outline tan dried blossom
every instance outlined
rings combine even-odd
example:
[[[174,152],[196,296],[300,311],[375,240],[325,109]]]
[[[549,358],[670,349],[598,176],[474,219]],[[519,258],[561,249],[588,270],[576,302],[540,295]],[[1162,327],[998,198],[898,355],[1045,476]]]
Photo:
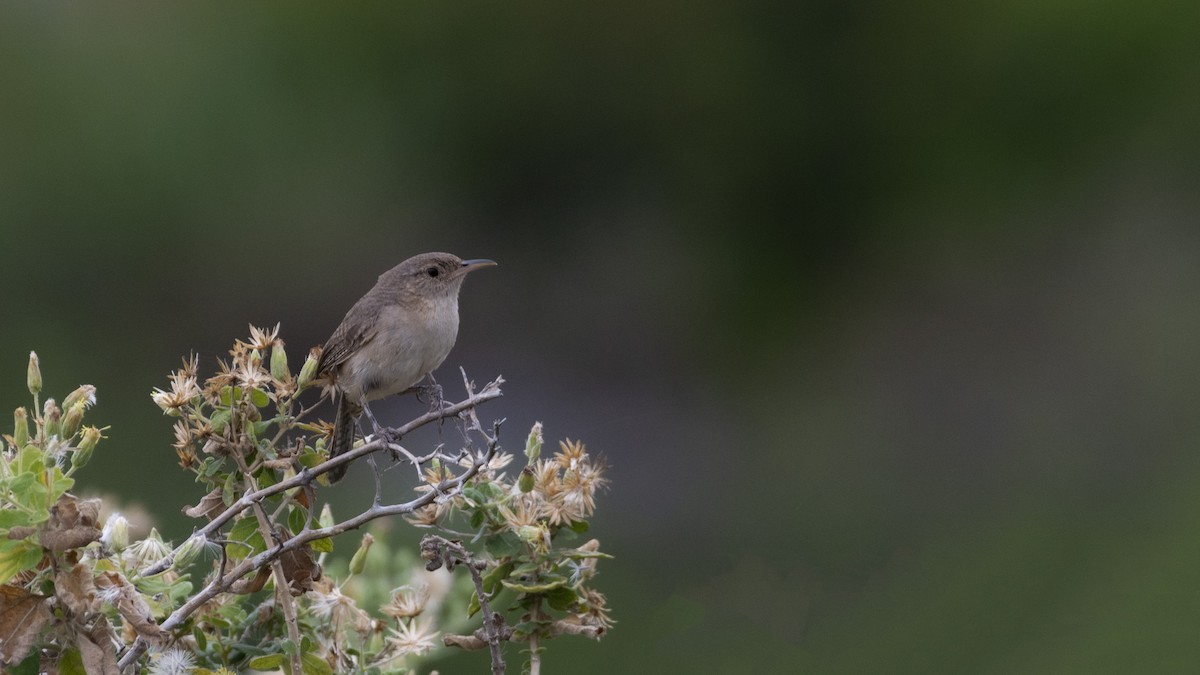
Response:
[[[220,400],[220,392],[224,387],[233,385],[235,378],[233,370],[229,364],[222,359],[218,358],[217,372],[205,381],[205,386],[203,394],[207,402],[211,405],[215,406],[219,404]]]
[[[573,441],[567,439],[564,441],[560,441],[561,452],[555,453],[554,460],[562,469],[570,471],[576,469],[579,464],[587,461],[588,455],[585,447],[583,443],[579,441]]]
[[[453,480],[455,476],[448,466],[441,462],[436,462],[425,468],[424,473],[424,479],[429,485],[434,486],[446,481]]]
[[[277,341],[281,325],[278,323],[270,331],[256,327],[252,323],[249,327],[251,333],[249,346],[254,349],[264,352],[274,346]]]
[[[548,501],[553,499],[564,489],[559,471],[559,466],[554,461],[538,460],[532,466],[535,476],[534,491]]]
[[[184,368],[174,372],[170,376],[170,392],[155,388],[151,395],[155,403],[167,414],[180,415],[179,409],[189,405],[192,399],[201,394],[194,372],[194,366],[189,370],[186,361]]]
[[[481,470],[481,473],[487,474],[497,472],[508,466],[513,461],[513,454],[501,451],[495,454]],[[458,465],[467,468],[473,466],[478,459],[478,456],[473,457],[469,455],[465,455],[457,460]]]
[[[379,608],[383,613],[398,619],[411,618],[418,616],[423,612],[430,597],[430,590],[428,586],[422,585],[414,587],[405,585],[393,590],[389,603]]]
[[[578,504],[584,517],[592,516],[595,509],[595,501],[594,496],[597,490],[607,484],[607,480],[603,476],[604,470],[603,466],[595,465],[586,460],[577,464],[575,469],[566,472],[561,480],[564,490],[561,496],[567,502],[573,502]]]
[[[385,640],[388,646],[402,656],[411,654],[416,655],[426,654],[437,645],[434,640],[439,633],[429,624],[413,619],[406,622],[400,622],[398,629],[389,629],[389,634]]]
[[[191,467],[196,461],[196,457],[193,445],[193,437],[192,432],[186,422],[179,420],[174,426],[175,441],[173,445],[179,459],[179,463],[182,468],[187,469]]]
[[[436,526],[439,522],[449,511],[448,503],[439,504],[437,503],[430,503],[416,509],[412,512],[403,516],[404,520],[410,524],[416,527],[428,528]]]
[[[371,628],[371,620],[368,614],[359,608],[351,597],[344,595],[337,586],[330,583],[317,585],[308,593],[314,614],[328,622],[333,630],[334,634],[340,634],[344,627],[350,626],[361,633]]]
[[[576,521],[582,520],[586,517],[581,500],[571,493],[565,492],[559,492],[550,498],[542,500],[539,516],[546,519],[551,526],[567,525]]]
[[[581,603],[585,611],[580,616],[583,623],[607,629],[615,623],[608,613],[606,597],[601,593],[592,589],[584,589],[584,598]]]
[[[239,385],[248,388],[260,388],[271,381],[271,375],[261,367],[261,361],[253,359],[242,359],[236,366],[233,374]]]
[[[534,493],[529,493],[513,499],[508,505],[499,505],[499,512],[508,527],[514,531],[524,527],[538,527],[541,515],[543,499]]]

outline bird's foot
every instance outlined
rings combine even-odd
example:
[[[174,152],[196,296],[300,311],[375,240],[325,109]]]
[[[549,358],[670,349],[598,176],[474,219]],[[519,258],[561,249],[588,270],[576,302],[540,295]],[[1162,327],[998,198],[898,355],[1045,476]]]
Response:
[[[415,385],[409,389],[414,392],[419,401],[429,404],[431,412],[438,412],[445,408],[447,405],[443,397],[443,388],[435,382],[430,382],[432,383]]]
[[[383,439],[386,444],[398,443],[402,436],[392,428],[384,427],[379,424],[371,411],[369,406],[364,404],[363,409],[372,427],[372,433],[375,438]]]

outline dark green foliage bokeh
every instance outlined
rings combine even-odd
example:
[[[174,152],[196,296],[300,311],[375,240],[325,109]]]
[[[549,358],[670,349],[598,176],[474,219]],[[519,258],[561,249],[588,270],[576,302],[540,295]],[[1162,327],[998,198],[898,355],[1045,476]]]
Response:
[[[147,396],[192,349],[207,371],[249,324],[282,323],[293,365],[325,338],[376,275],[411,254],[432,249],[501,261],[465,284],[459,345],[438,376],[454,396],[461,364],[480,382],[504,374],[506,396],[482,417],[508,417],[512,450],[535,419],[546,422],[547,438],[580,437],[613,465],[592,531],[614,555],[598,580],[620,622],[602,644],[559,639],[545,657],[549,672],[1168,672],[1192,670],[1200,656],[1198,431],[1195,419],[1200,242],[1195,235],[1200,65],[1196,3],[1125,5],[1060,2],[940,5],[933,3],[558,3],[89,5],[38,3],[0,9],[0,404],[23,405],[26,352],[39,351],[48,392],[61,397],[83,381],[100,389],[90,420],[113,425],[80,483],[89,490],[154,512],[165,537],[180,540],[191,530],[177,509],[199,489],[173,463],[170,426]],[[482,672],[487,656],[470,655],[440,670]],[[382,406],[392,421],[421,410],[411,399]],[[346,511],[356,506],[352,487],[332,495]]]

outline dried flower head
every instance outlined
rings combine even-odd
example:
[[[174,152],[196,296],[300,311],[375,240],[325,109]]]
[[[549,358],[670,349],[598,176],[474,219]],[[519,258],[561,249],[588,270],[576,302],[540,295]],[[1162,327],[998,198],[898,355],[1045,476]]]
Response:
[[[610,628],[614,622],[608,614],[606,597],[601,593],[592,589],[585,589],[584,598],[580,604],[585,611],[579,616],[583,623],[606,629]]]
[[[412,512],[403,516],[406,521],[416,527],[428,528],[435,526],[450,513],[453,507],[453,501],[442,499],[425,505],[416,509]],[[424,492],[434,489],[427,485],[422,485],[415,488],[418,492]]]
[[[205,381],[205,385],[203,393],[205,399],[209,404],[214,406],[219,404],[220,400],[220,392],[224,387],[232,385],[235,380],[235,376],[232,368],[225,360],[218,358],[217,372]]]
[[[280,324],[278,323],[271,330],[255,327],[252,323],[249,327],[251,333],[249,346],[253,349],[266,352],[265,351],[273,347],[278,341],[278,336],[280,329]]]
[[[343,594],[337,586],[332,584],[324,585],[316,585],[307,595],[311,600],[311,606],[314,613],[329,622],[335,634],[341,633],[344,627],[349,626],[361,632],[370,628],[371,622],[369,615],[358,607],[352,598]]]
[[[429,485],[434,486],[438,485],[443,482],[456,478],[447,465],[435,460],[431,465],[425,468],[424,473],[424,479]]]
[[[271,381],[270,374],[262,368],[261,361],[251,358],[244,358],[238,360],[233,373],[235,379],[239,385],[248,388],[259,388]]]
[[[128,566],[136,570],[140,570],[161,560],[171,553],[172,547],[162,540],[156,529],[152,528],[149,534],[143,539],[130,545],[122,554],[122,558]]]
[[[401,656],[410,654],[417,655],[427,653],[436,646],[434,640],[439,633],[429,624],[413,619],[405,622],[402,621],[397,629],[389,629],[389,634],[386,638],[387,645]]]
[[[554,458],[555,462],[564,470],[575,470],[579,463],[587,461],[587,454],[584,443],[567,439],[564,441],[560,441],[561,452],[555,453]]]
[[[185,361],[183,367],[170,375],[170,392],[155,388],[151,395],[155,403],[162,409],[164,413],[176,416],[180,415],[180,409],[190,404],[193,398],[200,395],[201,391],[197,383],[195,357],[193,356],[191,361]]]
[[[184,650],[171,648],[152,656],[149,671],[150,675],[186,675],[192,673],[196,666],[195,659],[192,654]]]
[[[430,597],[430,589],[426,584],[414,587],[405,585],[393,590],[389,603],[379,608],[383,613],[398,619],[410,618],[418,616],[423,612]]]

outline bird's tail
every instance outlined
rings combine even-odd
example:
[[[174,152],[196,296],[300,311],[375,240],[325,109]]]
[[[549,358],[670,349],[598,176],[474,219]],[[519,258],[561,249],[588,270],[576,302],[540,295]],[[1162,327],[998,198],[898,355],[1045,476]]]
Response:
[[[358,418],[362,412],[361,406],[351,400],[344,394],[340,396],[333,434],[329,448],[329,457],[334,458],[351,450],[354,442]],[[349,461],[336,467],[327,473],[328,479],[332,484],[340,481],[346,473],[349,466]]]

